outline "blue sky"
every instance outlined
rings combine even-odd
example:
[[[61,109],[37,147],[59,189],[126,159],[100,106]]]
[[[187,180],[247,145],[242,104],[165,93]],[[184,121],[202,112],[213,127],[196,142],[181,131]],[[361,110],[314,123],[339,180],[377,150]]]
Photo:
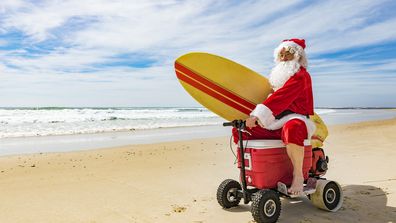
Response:
[[[176,58],[191,51],[201,51],[217,54],[240,63],[266,76],[273,65],[272,50],[285,38],[304,38],[307,42],[307,52],[309,59],[309,71],[313,79],[315,103],[316,107],[386,106],[396,108],[396,1],[222,1],[200,0],[181,1],[177,0],[161,1],[93,0],[45,1],[1,0],[0,5],[0,107],[9,106],[199,106],[184,90],[175,77],[173,63]]]

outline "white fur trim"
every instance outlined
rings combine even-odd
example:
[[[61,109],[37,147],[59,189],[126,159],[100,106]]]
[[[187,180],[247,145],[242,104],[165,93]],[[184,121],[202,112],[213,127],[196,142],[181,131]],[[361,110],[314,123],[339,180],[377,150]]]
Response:
[[[275,118],[272,113],[272,112],[268,107],[263,104],[258,104],[254,110],[249,114],[252,116],[254,116],[258,118],[259,119],[259,123],[261,127],[265,127],[270,125],[274,123],[275,119]]]
[[[310,139],[315,131],[316,129],[314,122],[305,116],[300,114],[291,114],[287,115],[278,120],[275,120],[272,124],[265,127],[267,129],[272,130],[276,130],[282,128],[284,124],[290,120],[295,119],[299,119],[305,122],[307,129],[308,135],[308,139]]]

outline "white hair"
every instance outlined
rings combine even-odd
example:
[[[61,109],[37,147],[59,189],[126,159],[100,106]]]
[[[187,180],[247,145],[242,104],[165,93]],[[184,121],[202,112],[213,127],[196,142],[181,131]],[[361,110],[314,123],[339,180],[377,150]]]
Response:
[[[295,59],[298,60],[298,63],[305,68],[309,67],[308,66],[308,63],[306,54],[304,50],[301,46],[296,43],[292,41],[284,41],[286,42],[282,42],[274,51],[274,60],[277,65],[280,61],[281,63],[279,56],[280,51],[284,48],[291,53],[293,53]]]

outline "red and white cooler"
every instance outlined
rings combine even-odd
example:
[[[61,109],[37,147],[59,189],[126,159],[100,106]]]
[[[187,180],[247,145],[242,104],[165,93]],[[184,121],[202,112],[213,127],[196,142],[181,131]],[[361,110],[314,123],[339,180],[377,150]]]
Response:
[[[291,161],[287,155],[286,148],[282,140],[250,140],[246,141],[243,141],[245,149],[244,150],[244,156],[246,179],[247,186],[252,186],[260,189],[277,188],[277,183],[281,182],[289,186],[291,185],[293,177],[293,167]],[[308,178],[309,173],[312,163],[312,147],[309,140],[304,140],[304,150],[305,152],[303,164],[303,171],[304,179]],[[241,168],[240,148],[238,148],[238,168]]]

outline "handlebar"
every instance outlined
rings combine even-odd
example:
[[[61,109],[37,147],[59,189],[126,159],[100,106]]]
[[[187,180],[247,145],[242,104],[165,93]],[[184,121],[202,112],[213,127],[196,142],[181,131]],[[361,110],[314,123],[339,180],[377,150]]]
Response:
[[[234,126],[232,127],[244,129],[246,125],[245,126],[245,121],[243,120],[234,120],[230,122],[225,122],[224,121],[223,126]]]
[[[223,125],[224,127],[228,126],[232,126],[235,124],[232,122],[224,122]]]

